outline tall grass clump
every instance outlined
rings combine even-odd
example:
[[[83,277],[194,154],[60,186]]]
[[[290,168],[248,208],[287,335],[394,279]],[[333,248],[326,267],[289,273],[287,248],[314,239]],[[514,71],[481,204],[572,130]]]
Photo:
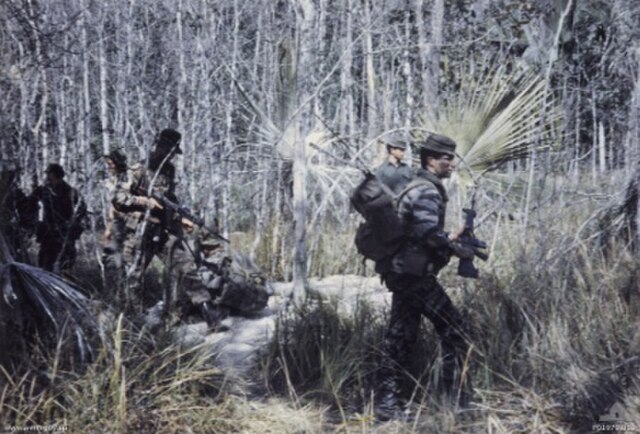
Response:
[[[479,263],[481,279],[465,280],[455,275],[456,259],[440,276],[440,280],[467,321],[467,338],[471,347],[470,372],[475,391],[470,410],[462,411],[438,405],[430,384],[437,367],[438,341],[428,320],[414,348],[414,364],[409,371],[405,398],[413,401],[414,421],[400,424],[402,432],[590,432],[601,416],[618,402],[632,415],[638,414],[640,339],[638,328],[640,294],[637,284],[639,261],[630,251],[624,240],[613,240],[606,255],[598,245],[598,214],[611,198],[610,185],[594,189],[588,186],[565,187],[561,196],[550,190],[540,191],[538,206],[525,229],[517,213],[510,216],[508,210],[517,207],[518,197],[508,202],[478,229],[477,236],[492,241],[491,259],[486,263]],[[388,313],[384,307],[362,299],[355,310],[345,314],[335,301],[315,298],[308,306],[281,316],[271,352],[263,360],[263,377],[271,392],[291,397],[295,402],[329,405],[342,427],[352,427],[354,414],[364,415],[368,429],[371,425],[371,405]],[[586,196],[581,190],[588,187],[590,192]]]
[[[210,356],[198,349],[183,351],[172,345],[162,344],[143,334],[132,331],[121,316],[111,332],[109,345],[104,346],[93,363],[82,372],[59,370],[61,354],[57,353],[34,369],[32,365],[15,372],[3,371],[4,387],[0,394],[0,424],[7,426],[41,426],[64,422],[71,432],[183,432],[189,427],[225,428],[225,419],[211,419],[203,413],[206,408],[225,409],[219,405],[225,394],[225,375],[210,363]]]

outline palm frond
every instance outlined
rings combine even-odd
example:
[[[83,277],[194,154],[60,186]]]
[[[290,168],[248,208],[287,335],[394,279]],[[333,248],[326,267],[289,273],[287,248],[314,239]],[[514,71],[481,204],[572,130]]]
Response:
[[[504,68],[500,67],[480,78],[470,77],[462,80],[462,85],[457,97],[443,102],[443,106],[435,110],[428,110],[421,119],[422,126],[425,130],[434,131],[452,137],[458,144],[458,152],[464,160],[464,166],[460,168],[460,178],[462,182],[469,180],[468,171],[481,172],[494,169],[504,162],[522,158],[529,154],[534,146],[541,148],[549,147],[550,138],[557,136],[550,134],[561,117],[561,110],[551,99],[545,89],[545,81],[537,75],[529,72],[508,73]]]
[[[4,302],[0,306],[3,310],[0,314],[4,317],[18,316],[22,312],[28,312],[30,317],[21,319],[34,327],[39,335],[51,340],[50,344],[54,344],[61,340],[72,338],[74,339],[82,364],[93,358],[93,338],[99,336],[99,325],[96,317],[91,308],[92,302],[84,295],[78,287],[55,274],[30,265],[9,260],[6,264],[0,264],[0,280]],[[0,239],[0,243],[4,243],[4,239]]]

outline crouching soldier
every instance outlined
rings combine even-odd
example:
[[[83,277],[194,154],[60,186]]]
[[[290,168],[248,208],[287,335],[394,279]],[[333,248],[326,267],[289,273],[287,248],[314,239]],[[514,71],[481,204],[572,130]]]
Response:
[[[240,255],[228,256],[218,238],[211,231],[201,227],[192,238],[173,245],[171,255],[171,271],[176,277],[177,295],[183,316],[198,315],[207,321],[210,327],[214,327],[230,314],[248,314],[257,312],[265,308],[272,292],[262,272],[246,258]]]

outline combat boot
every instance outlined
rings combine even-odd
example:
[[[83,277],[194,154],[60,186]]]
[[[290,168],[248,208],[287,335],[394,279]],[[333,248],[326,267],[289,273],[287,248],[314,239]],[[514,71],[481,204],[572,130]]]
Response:
[[[389,391],[382,394],[377,398],[374,410],[376,419],[379,421],[384,422],[391,420],[403,419],[403,413],[401,404],[395,393]]]
[[[224,331],[228,329],[228,328],[221,326],[220,323],[223,320],[228,316],[227,310],[219,306],[215,306],[208,302],[203,302],[200,306],[201,313],[210,328],[215,331]]]

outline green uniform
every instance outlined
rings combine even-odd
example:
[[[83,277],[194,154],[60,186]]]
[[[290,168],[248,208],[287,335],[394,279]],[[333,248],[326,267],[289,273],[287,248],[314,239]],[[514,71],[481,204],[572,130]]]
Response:
[[[166,246],[170,237],[169,232],[178,223],[167,218],[165,210],[149,212],[149,218],[145,220],[147,211],[146,207],[139,205],[141,199],[147,198],[149,192],[164,196],[175,202],[175,168],[173,164],[166,161],[159,171],[153,169],[154,165],[144,166],[140,164],[133,166],[127,171],[127,175],[119,178],[113,192],[112,200],[115,210],[122,214],[124,223],[124,237],[122,257],[127,276],[127,281],[130,291],[139,296],[142,288],[144,273],[154,256],[159,256],[164,263],[168,263],[168,252]]]

